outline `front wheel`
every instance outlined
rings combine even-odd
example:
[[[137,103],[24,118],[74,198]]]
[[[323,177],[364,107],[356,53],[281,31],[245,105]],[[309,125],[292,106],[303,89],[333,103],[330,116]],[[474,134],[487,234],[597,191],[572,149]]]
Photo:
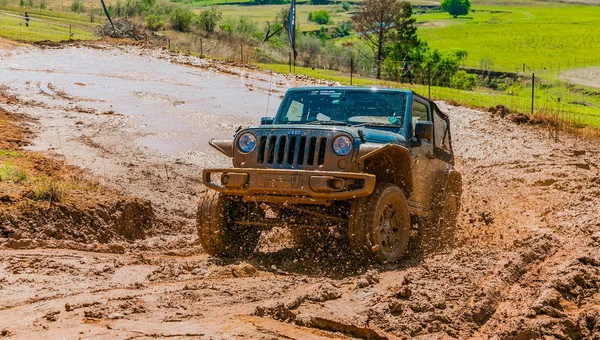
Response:
[[[236,197],[231,197],[212,190],[210,189],[200,201],[197,213],[197,225],[200,242],[207,253],[214,256],[222,256],[226,257],[237,256],[246,256],[253,252],[257,245],[260,235],[260,230],[247,226],[238,226],[235,222],[242,219],[248,207]]]
[[[378,183],[374,191],[370,196],[358,199],[353,202],[350,214],[348,236],[351,249],[358,254],[381,263],[398,261],[402,258],[407,249],[410,231],[410,218],[407,200],[402,190],[396,185],[389,183]]]

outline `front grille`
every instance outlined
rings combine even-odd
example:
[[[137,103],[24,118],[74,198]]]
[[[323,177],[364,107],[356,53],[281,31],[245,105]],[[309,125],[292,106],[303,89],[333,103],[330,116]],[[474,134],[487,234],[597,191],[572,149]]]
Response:
[[[327,142],[327,137],[316,137],[280,135],[261,136],[259,141],[257,163],[260,164],[289,166],[316,165],[323,165],[325,161]]]

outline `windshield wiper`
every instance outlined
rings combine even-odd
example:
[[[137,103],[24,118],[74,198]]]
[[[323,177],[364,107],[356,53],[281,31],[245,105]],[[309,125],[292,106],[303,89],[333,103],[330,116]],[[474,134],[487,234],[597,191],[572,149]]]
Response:
[[[316,121],[310,121],[303,124],[307,124],[324,125],[349,125],[349,123],[341,121],[329,120],[331,121],[320,121],[314,120]]]
[[[398,124],[387,123],[369,122],[367,123],[362,123],[354,125],[350,125],[353,127],[371,126],[375,126],[390,127],[400,128],[402,126],[396,125]]]

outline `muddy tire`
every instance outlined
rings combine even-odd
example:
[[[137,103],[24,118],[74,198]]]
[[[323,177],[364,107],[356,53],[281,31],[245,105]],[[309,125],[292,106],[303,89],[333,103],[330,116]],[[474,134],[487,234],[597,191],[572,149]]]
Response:
[[[242,256],[246,256],[253,252],[257,245],[261,230],[250,227],[241,227],[235,225],[235,221],[242,219],[248,207],[236,197],[227,196],[213,190],[209,190],[200,200],[197,215],[197,227],[200,242],[207,253],[214,256],[231,257]]]
[[[462,181],[459,175],[448,179],[444,189],[439,191],[438,195],[436,196],[430,217],[423,218],[422,222],[421,239],[423,253],[431,253],[441,249],[452,247],[455,241],[456,228],[458,216],[461,209]]]
[[[350,213],[348,232],[350,247],[355,254],[380,263],[399,261],[407,250],[410,232],[410,218],[407,200],[402,190],[396,185],[389,183],[378,183],[374,191],[370,196],[358,199],[353,202]]]

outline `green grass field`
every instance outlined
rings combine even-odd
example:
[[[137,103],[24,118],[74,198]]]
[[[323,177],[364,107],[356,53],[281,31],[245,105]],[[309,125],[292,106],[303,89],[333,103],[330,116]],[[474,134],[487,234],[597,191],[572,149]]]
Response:
[[[600,6],[578,6],[559,4],[532,7],[496,6],[473,6],[474,11],[467,16],[454,19],[445,13],[428,13],[417,16],[420,26],[418,30],[419,36],[433,46],[444,50],[463,49],[470,53],[464,64],[469,67],[478,68],[487,61],[492,63],[491,68],[495,70],[512,72],[522,70],[523,62],[528,70],[555,72],[568,69],[600,64]]]

